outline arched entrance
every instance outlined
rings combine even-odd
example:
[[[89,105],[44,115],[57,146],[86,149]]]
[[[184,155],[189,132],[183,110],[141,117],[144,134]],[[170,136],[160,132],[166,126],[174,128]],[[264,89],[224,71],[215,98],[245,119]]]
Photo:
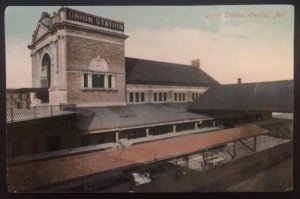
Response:
[[[50,56],[48,54],[44,54],[43,58],[42,59],[42,69],[43,73],[46,73],[46,79],[41,80],[41,86],[43,87],[47,87],[48,89],[51,85],[51,63]]]

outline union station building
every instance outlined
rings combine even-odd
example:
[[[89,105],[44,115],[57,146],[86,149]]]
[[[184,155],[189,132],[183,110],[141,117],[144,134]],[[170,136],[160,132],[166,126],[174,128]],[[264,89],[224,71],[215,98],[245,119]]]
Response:
[[[32,68],[32,88],[6,89],[7,168],[8,192],[57,192],[104,191],[137,192],[220,191],[241,181],[254,176],[258,173],[292,157],[293,121],[293,96],[294,80],[285,80],[269,82],[242,83],[240,77],[237,83],[222,85],[201,69],[200,60],[195,59],[188,65],[125,57],[125,40],[129,37],[125,33],[125,23],[63,7],[51,15],[43,11],[32,36],[32,43],[27,47],[31,50]],[[281,116],[273,117],[273,112],[280,112]],[[141,182],[142,175],[147,181]]]
[[[190,65],[163,62],[129,57],[125,57],[125,40],[129,37],[124,32],[126,25],[122,22],[108,19],[68,8],[62,7],[53,15],[43,12],[33,33],[31,44],[27,46],[31,50],[32,68],[32,88],[21,90],[30,97],[30,106],[35,107],[47,105],[54,106],[64,104],[74,104],[77,108],[73,114],[21,123],[17,125],[13,123],[8,126],[9,155],[17,156],[82,147],[91,147],[86,149],[103,149],[144,142],[159,139],[232,127],[236,124],[260,120],[271,117],[272,113],[261,109],[235,110],[229,112],[209,110],[202,111],[207,105],[196,104],[196,108],[189,105],[200,98],[205,97],[205,93],[214,88],[226,89],[200,68],[200,59],[191,60]],[[257,93],[252,97],[252,87],[256,91],[258,85],[245,86],[240,81],[232,87],[242,88],[237,92],[240,96],[249,91],[248,99],[257,97]],[[211,95],[207,102],[216,97],[220,100],[212,105],[228,102],[227,98],[222,97],[224,93]],[[293,82],[281,82],[279,85],[290,88]],[[268,85],[261,90],[262,95],[272,86],[277,84]],[[7,101],[15,97],[8,97],[17,91],[11,91],[7,93]]]
[[[219,83],[200,69],[200,60],[192,60],[191,65],[186,65],[169,63],[125,57],[125,41],[128,37],[124,32],[124,23],[107,19],[67,8],[62,8],[52,16],[46,13],[43,13],[33,34],[32,43],[27,47],[31,50],[32,66],[32,84],[34,88],[48,88],[49,95],[48,104],[73,103],[79,107],[88,106],[118,106],[130,104],[151,103],[182,102],[188,102],[192,101],[199,95],[206,91],[211,86]]]

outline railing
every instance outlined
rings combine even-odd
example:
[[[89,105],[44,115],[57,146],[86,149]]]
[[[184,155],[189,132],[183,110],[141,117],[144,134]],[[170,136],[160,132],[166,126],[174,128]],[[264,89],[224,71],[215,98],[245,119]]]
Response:
[[[27,120],[35,119],[39,118],[50,117],[60,115],[69,114],[75,112],[77,107],[76,104],[62,104],[58,105],[52,105],[34,106],[27,108],[22,108],[10,107],[6,108],[6,122],[13,122]]]

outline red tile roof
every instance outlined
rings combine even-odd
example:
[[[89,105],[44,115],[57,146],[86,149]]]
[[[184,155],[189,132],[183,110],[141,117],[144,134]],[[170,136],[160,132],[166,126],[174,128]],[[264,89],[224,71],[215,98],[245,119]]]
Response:
[[[161,159],[167,159],[172,157],[195,152],[239,139],[250,137],[257,135],[268,133],[266,129],[253,125],[198,134],[194,134],[156,141],[135,145],[131,147],[120,150],[110,150],[61,158],[12,166],[8,168],[8,188],[10,192],[16,191],[20,192],[45,186],[49,186],[66,181],[114,169],[121,169],[127,166],[131,166],[137,163],[146,163]]]

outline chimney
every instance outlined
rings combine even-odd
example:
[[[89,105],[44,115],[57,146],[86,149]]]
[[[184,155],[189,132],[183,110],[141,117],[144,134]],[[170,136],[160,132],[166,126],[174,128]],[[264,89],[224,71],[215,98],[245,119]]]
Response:
[[[193,59],[192,61],[191,59],[191,64],[192,66],[196,66],[196,67],[200,68],[200,59]]]
[[[240,78],[238,78],[237,81],[238,84],[241,84],[242,79]]]

